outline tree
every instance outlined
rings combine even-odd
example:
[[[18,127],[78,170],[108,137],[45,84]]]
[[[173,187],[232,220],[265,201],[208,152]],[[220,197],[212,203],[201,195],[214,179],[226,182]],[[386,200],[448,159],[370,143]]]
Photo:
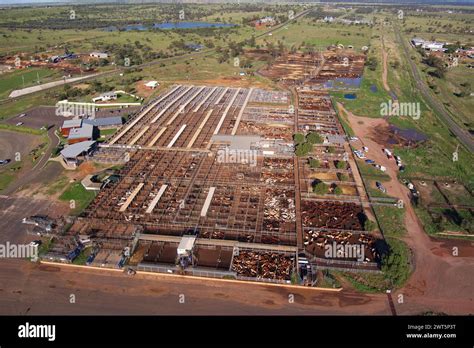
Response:
[[[343,191],[339,186],[335,186],[333,189],[333,193],[336,195],[340,195],[344,192]]]
[[[328,193],[329,187],[328,185],[321,181],[317,180],[313,183],[313,192],[317,194],[322,195]]]
[[[304,134],[299,133],[295,133],[293,136],[293,139],[296,144],[300,144],[305,142],[305,138]]]
[[[320,166],[320,162],[316,159],[312,158],[309,159],[309,164],[311,168],[316,168]]]
[[[390,240],[389,252],[382,257],[381,269],[385,277],[395,286],[399,286],[403,284],[408,278],[410,270],[409,263],[409,256],[406,247],[403,242],[393,239]]]
[[[308,153],[312,151],[312,144],[305,142],[306,143],[301,143],[296,145],[295,154],[298,156],[304,156],[308,154]]]
[[[314,132],[310,132],[306,137],[306,139],[309,143],[313,144],[317,144],[322,143],[323,139],[322,138],[318,133]]]
[[[377,67],[378,63],[376,58],[374,57],[370,57],[366,62],[366,66],[368,66],[368,67],[371,71],[375,71]]]
[[[337,161],[336,168],[339,169],[345,169],[347,168],[347,164],[346,161]]]

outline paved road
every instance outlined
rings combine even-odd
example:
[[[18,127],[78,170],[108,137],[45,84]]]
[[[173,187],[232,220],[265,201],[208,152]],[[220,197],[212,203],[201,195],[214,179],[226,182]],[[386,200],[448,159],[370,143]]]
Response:
[[[435,113],[440,119],[458,139],[463,144],[464,144],[469,151],[474,152],[474,137],[461,127],[453,120],[440,101],[433,97],[428,86],[420,75],[415,62],[410,59],[410,54],[407,46],[401,34],[398,26],[394,26],[396,36],[404,52],[406,59],[409,63],[417,87],[422,94],[425,100],[435,112]]]
[[[88,79],[93,78],[98,76],[100,74],[92,74],[92,75],[76,77],[74,78],[63,79],[56,81],[51,82],[38,85],[24,88],[23,89],[15,90],[10,93],[9,98],[15,98],[37,92],[46,90],[55,87],[70,83],[79,82]]]

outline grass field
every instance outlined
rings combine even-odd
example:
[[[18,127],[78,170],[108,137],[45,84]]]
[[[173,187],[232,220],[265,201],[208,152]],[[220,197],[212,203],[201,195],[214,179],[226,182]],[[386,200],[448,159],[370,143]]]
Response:
[[[83,211],[87,206],[95,197],[95,193],[91,191],[87,191],[80,182],[71,184],[60,196],[59,199],[63,201],[73,202],[74,208],[72,208],[71,214],[76,215]]]
[[[57,71],[48,69],[38,68],[27,68],[25,69],[18,70],[0,75],[0,99],[4,99],[7,98],[11,91],[22,88],[31,86],[36,85],[39,77],[41,83],[45,83],[54,78],[58,78],[61,74]]]
[[[266,36],[256,41],[262,45],[266,41],[275,43],[281,41],[288,47],[304,45],[324,49],[328,46],[334,44],[353,45],[356,50],[360,50],[364,46],[369,44],[371,32],[372,29],[368,26],[356,26],[332,23],[315,23],[311,20],[306,18],[300,18],[297,22],[279,29],[270,36]]]

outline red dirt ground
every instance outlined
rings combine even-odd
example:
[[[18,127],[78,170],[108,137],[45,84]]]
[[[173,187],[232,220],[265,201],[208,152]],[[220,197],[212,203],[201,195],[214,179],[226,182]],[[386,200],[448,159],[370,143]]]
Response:
[[[390,181],[384,184],[388,194],[404,200],[405,204],[405,226],[408,234],[403,238],[414,254],[414,272],[405,287],[395,293],[404,295],[406,308],[412,307],[430,309],[437,312],[454,313],[474,313],[473,295],[474,275],[474,246],[472,242],[459,240],[439,240],[432,238],[426,234],[408,199],[408,189],[396,179],[398,169],[395,161],[386,157],[382,151],[383,146],[377,142],[377,137],[372,132],[375,127],[387,125],[386,120],[363,117],[359,117],[344,109],[343,105],[338,102],[338,107],[346,116],[351,127],[360,140],[356,142],[357,146],[367,146],[369,150],[369,157],[387,168],[387,173],[390,177]],[[459,251],[459,256],[453,256],[453,247],[457,247]],[[404,306],[400,304],[396,307]]]

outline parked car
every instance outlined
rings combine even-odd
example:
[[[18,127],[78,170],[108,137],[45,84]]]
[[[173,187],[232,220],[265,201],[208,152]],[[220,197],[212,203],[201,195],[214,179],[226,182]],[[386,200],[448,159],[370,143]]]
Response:
[[[386,189],[385,188],[381,183],[377,181],[376,184],[377,190],[378,188],[381,192],[386,193]]]
[[[6,165],[12,161],[10,159],[6,159],[4,160],[0,160],[0,165]]]
[[[374,164],[375,162],[375,161],[370,159],[366,159],[365,162],[368,164]]]
[[[385,148],[384,147],[383,152],[386,154],[387,158],[391,159],[392,158],[392,154],[391,151]]]
[[[359,159],[363,159],[365,158],[365,154],[362,152],[358,150],[355,150],[354,153]]]
[[[22,126],[23,124],[23,122],[19,122],[15,125],[18,126]]]

